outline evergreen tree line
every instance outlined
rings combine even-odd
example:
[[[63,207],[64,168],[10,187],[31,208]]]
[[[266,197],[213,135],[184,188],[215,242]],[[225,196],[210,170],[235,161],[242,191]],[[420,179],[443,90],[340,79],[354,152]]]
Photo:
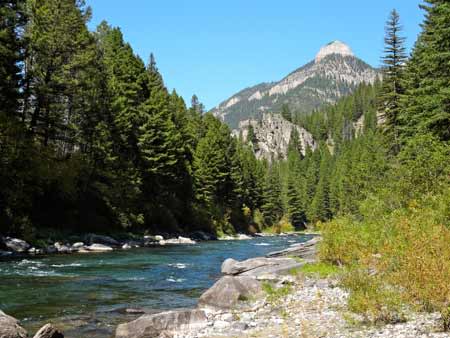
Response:
[[[424,168],[433,161],[431,153],[429,161],[419,152],[427,153],[432,145],[437,149],[448,149],[450,138],[450,81],[448,65],[450,61],[449,29],[450,25],[450,7],[447,1],[431,0],[420,6],[426,13],[423,28],[410,57],[406,55],[399,14],[393,9],[386,24],[385,48],[382,60],[382,79],[372,84],[362,84],[353,94],[341,99],[335,104],[309,115],[290,113],[285,106],[281,114],[311,132],[318,143],[317,150],[307,149],[304,157],[295,147],[290,146],[287,162],[279,164],[279,179],[283,189],[273,190],[284,207],[284,213],[296,225],[328,220],[339,215],[359,215],[360,203],[383,189],[384,184],[395,179],[410,187],[400,176],[399,171],[405,161],[412,163],[419,159],[430,163],[415,163]],[[449,154],[444,152],[438,156],[444,161],[439,164],[443,173],[450,162]],[[437,182],[421,182],[421,184],[440,186]]]
[[[256,160],[251,149],[231,137],[229,128],[205,111],[197,97],[193,96],[190,108],[175,91],[168,92],[152,54],[147,64],[134,53],[119,29],[102,22],[93,33],[86,27],[92,13],[82,0],[13,0],[0,3],[0,232],[4,234],[32,234],[46,227],[66,231],[93,231],[144,230],[168,232],[183,232],[201,229],[213,232],[246,231],[255,211],[262,203],[262,183],[266,165]]]

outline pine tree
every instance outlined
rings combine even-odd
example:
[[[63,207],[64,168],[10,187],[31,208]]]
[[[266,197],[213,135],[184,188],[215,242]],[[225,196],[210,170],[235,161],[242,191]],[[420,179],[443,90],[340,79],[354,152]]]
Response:
[[[147,68],[147,80],[145,84],[149,95],[147,99],[140,107],[140,116],[142,123],[139,127],[138,146],[140,154],[145,164],[145,171],[154,176],[153,185],[164,183],[160,180],[166,177],[174,181],[177,177],[177,169],[180,162],[183,163],[183,155],[182,136],[179,129],[175,126],[175,116],[170,109],[170,98],[157,67],[152,53],[149,64]]]
[[[297,229],[301,229],[305,228],[306,218],[303,201],[302,200],[302,195],[299,189],[298,183],[295,179],[295,176],[292,172],[288,177],[286,196],[287,195],[286,201],[287,203],[287,212],[289,219],[293,226]]]
[[[385,32],[385,44],[383,60],[383,84],[379,96],[379,109],[382,114],[384,121],[383,130],[387,137],[387,142],[394,153],[398,153],[399,149],[398,130],[400,106],[400,99],[404,91],[402,83],[403,69],[407,60],[405,45],[405,38],[401,36],[402,28],[400,24],[400,18],[398,12],[394,9],[391,13],[386,25]]]
[[[198,143],[194,156],[193,168],[194,172],[194,186],[195,196],[198,201],[206,206],[224,206],[226,201],[228,201],[233,188],[231,182],[230,171],[231,173],[231,160],[232,152],[230,151],[233,146],[228,128],[210,114],[205,115],[205,124],[207,128],[206,134]]]
[[[406,67],[405,82],[406,92],[403,99],[401,119],[402,125],[402,137],[404,141],[412,135],[431,132],[442,140],[450,140],[450,66],[450,32],[449,28],[450,18],[450,7],[448,1],[440,0],[427,0],[421,7],[426,13],[422,31],[414,48],[411,59]]]
[[[71,150],[72,146],[78,139],[80,122],[90,115],[90,107],[86,106],[85,94],[94,90],[97,86],[92,80],[98,77],[90,71],[96,68],[95,63],[97,59],[96,48],[94,40],[87,28],[86,23],[90,17],[90,8],[85,6],[84,1],[30,0],[28,4],[29,12],[29,20],[25,29],[27,41],[26,78],[31,87],[24,90],[28,95],[25,99],[27,109],[24,113],[27,118],[31,132],[42,140],[42,145],[47,145],[52,141],[56,141],[64,155]]]
[[[280,220],[283,215],[282,199],[281,192],[281,182],[279,169],[276,164],[272,164],[268,171],[265,182],[264,186],[263,201],[262,210],[264,218],[264,221],[267,226],[271,226]]]
[[[330,189],[330,185],[329,181],[330,177],[331,157],[325,145],[320,150],[321,155],[319,175],[319,179],[314,194],[308,213],[308,218],[311,222],[324,221],[328,220],[331,216],[330,201],[329,197]]]

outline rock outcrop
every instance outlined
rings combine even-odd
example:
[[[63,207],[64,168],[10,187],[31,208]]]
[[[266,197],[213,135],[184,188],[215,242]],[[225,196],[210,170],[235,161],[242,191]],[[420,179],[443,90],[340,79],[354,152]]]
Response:
[[[6,314],[0,310],[0,338],[26,338],[27,336],[27,332],[24,328],[20,326],[20,324],[18,320]]]
[[[316,149],[317,145],[313,138],[312,134],[306,130],[286,120],[279,114],[272,114],[266,113],[259,119],[249,119],[240,122],[238,130],[233,130],[233,133],[236,137],[241,136],[244,142],[252,142],[255,154],[258,159],[264,158],[270,161],[281,158],[285,159],[287,155],[289,143],[290,143],[293,130],[295,129],[298,135],[302,153],[305,155],[307,147],[311,149]],[[255,140],[248,140],[249,128],[253,129]]]
[[[205,313],[203,310],[195,309],[188,309],[186,310],[177,310],[148,315],[144,315],[131,322],[119,325],[116,330],[116,338],[142,338],[159,337],[171,331],[180,331],[198,329],[207,325],[207,318]]]

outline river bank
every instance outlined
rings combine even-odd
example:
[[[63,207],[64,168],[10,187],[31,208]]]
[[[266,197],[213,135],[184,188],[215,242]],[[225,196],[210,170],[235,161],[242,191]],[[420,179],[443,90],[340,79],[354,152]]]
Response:
[[[0,258],[17,258],[31,256],[58,254],[85,253],[106,252],[117,250],[128,250],[133,248],[163,246],[167,245],[190,244],[195,244],[199,241],[220,240],[247,240],[253,237],[259,237],[270,236],[270,234],[257,233],[251,236],[244,234],[237,234],[233,236],[228,235],[220,238],[212,234],[201,231],[197,231],[186,236],[163,234],[165,235],[129,235],[125,238],[119,238],[107,235],[89,234],[75,236],[75,240],[40,241],[39,245],[33,245],[22,239],[11,237],[4,237],[0,235]]]
[[[63,331],[66,338],[111,338],[118,324],[136,319],[144,313],[155,313],[180,308],[194,308],[203,292],[212,286],[221,276],[221,264],[227,258],[231,257],[236,260],[244,260],[286,248],[290,245],[311,239],[311,235],[298,234],[286,236],[254,237],[250,240],[200,241],[192,245],[170,245],[134,248],[127,250],[119,249],[107,252],[40,255],[4,259],[0,264],[0,309],[20,320],[29,333],[34,333],[46,323],[51,323]]]
[[[358,337],[413,338],[418,337],[437,338],[450,337],[450,334],[441,330],[442,326],[439,313],[420,313],[409,311],[403,321],[386,325],[366,325],[362,317],[350,312],[347,307],[348,293],[340,287],[339,279],[332,275],[324,277],[317,273],[311,273],[311,267],[316,266],[316,247],[321,239],[315,238],[305,243],[293,245],[288,249],[240,262],[230,259],[224,261],[221,269],[223,277],[201,296],[197,308],[192,310],[181,310],[143,316],[134,321],[119,325],[116,331],[116,338],[141,338],[152,337],[169,338],[230,337],[301,337],[306,338],[329,337],[337,338]]]
[[[1,291],[15,279],[19,288],[16,293],[25,293],[24,298],[12,298],[13,304],[21,302],[25,312],[14,310],[15,306],[6,306],[5,312],[14,315],[29,332],[35,332],[48,321],[61,331],[66,338],[136,338],[159,337],[163,338],[232,337],[374,337],[404,338],[421,337],[444,338],[450,335],[440,331],[441,325],[438,314],[409,313],[405,322],[379,326],[365,326],[361,318],[347,310],[348,293],[340,287],[338,279],[332,276],[324,277],[306,272],[305,266],[314,266],[317,237],[291,236],[283,237],[257,238],[250,241],[214,241],[189,245],[117,251],[92,255],[53,255],[31,266],[29,260],[23,260],[16,264],[22,268],[21,274],[27,271],[34,276],[29,285],[26,279],[8,278],[0,289],[2,304],[6,301]],[[38,274],[45,271],[44,263],[53,269],[70,272],[68,280],[61,275],[50,279],[48,289],[42,289],[39,280],[48,278]],[[97,298],[93,301],[100,307],[93,313],[89,305],[94,294]],[[113,257],[123,263],[114,270],[110,269]],[[80,278],[80,271],[87,268],[91,273],[87,279]],[[148,260],[158,257],[158,265],[148,265]],[[55,312],[46,314],[46,306],[54,306]],[[120,294],[120,300],[112,293],[104,290],[117,290]],[[107,285],[112,277],[121,284]],[[8,322],[0,320],[0,330]],[[9,321],[13,328],[17,329],[17,322]],[[45,301],[38,298],[48,291]],[[68,289],[67,283],[75,283],[74,288]],[[59,282],[66,287],[59,292]],[[73,311],[72,306],[81,306],[79,310]],[[36,289],[34,294],[29,293],[32,286]],[[23,338],[19,334],[7,337]],[[75,291],[72,298],[63,300]],[[140,258],[144,264],[136,264]],[[87,265],[89,261],[99,265]],[[31,322],[30,318],[42,318]],[[53,292],[55,298],[48,298]],[[78,257],[76,263],[71,260]],[[35,270],[39,265],[41,270]]]

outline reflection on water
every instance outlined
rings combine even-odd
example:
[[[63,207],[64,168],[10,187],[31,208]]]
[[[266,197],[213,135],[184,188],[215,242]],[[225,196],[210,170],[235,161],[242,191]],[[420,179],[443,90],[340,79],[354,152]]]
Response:
[[[265,254],[271,251],[282,249],[294,243],[308,240],[308,236],[288,236],[286,237],[269,237],[238,241],[218,241],[204,242],[194,245],[134,249],[127,251],[116,251],[107,253],[59,255],[0,262],[0,309],[21,320],[23,325],[33,333],[41,326],[48,322],[56,323],[65,333],[68,338],[92,337],[99,338],[109,338],[118,323],[134,319],[139,314],[128,314],[125,310],[129,308],[144,308],[148,311],[195,306],[198,298],[204,290],[211,286],[220,275],[220,266],[223,260],[230,257],[240,260]]]

